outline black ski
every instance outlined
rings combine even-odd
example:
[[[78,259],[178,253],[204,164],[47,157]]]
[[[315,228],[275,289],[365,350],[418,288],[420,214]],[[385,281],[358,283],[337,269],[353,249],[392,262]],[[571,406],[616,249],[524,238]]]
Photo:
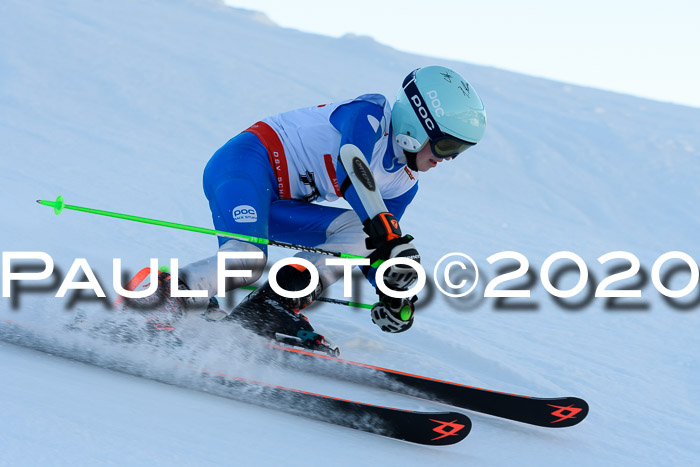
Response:
[[[454,383],[336,358],[338,348],[323,350],[325,354],[302,349],[296,346],[293,336],[278,336],[278,340],[286,345],[269,344],[274,348],[285,351],[285,364],[301,371],[306,371],[390,390],[403,394],[413,396],[515,421],[544,427],[557,428],[574,426],[585,418],[589,409],[587,404],[584,400],[574,397],[543,398],[518,395]],[[129,283],[132,289],[141,284],[148,274],[150,268],[144,268]]]
[[[582,399],[575,397],[564,397],[546,398],[517,395],[440,380],[342,359],[301,349],[272,344],[271,347],[283,351],[285,365],[302,370],[381,388],[494,416],[543,427],[558,428],[573,426],[581,422],[588,415],[589,405]]]
[[[471,420],[464,414],[449,411],[439,412],[419,412],[375,405],[278,386],[269,385],[241,378],[220,375],[216,377],[221,384],[236,389],[238,393],[254,392],[257,396],[251,401],[244,397],[244,401],[294,414],[396,439],[427,445],[448,445],[457,443],[466,437],[471,429]]]
[[[183,374],[183,364],[173,362],[173,368],[141,368],[117,357],[102,356],[80,343],[65,343],[53,332],[33,326],[28,326],[9,319],[0,324],[0,340],[65,358],[173,385],[202,390],[224,397],[297,415],[400,440],[427,445],[448,445],[457,443],[466,437],[471,429],[471,422],[468,416],[454,411],[420,412],[380,406],[263,383],[248,379],[213,372],[206,369],[185,366],[190,375]]]

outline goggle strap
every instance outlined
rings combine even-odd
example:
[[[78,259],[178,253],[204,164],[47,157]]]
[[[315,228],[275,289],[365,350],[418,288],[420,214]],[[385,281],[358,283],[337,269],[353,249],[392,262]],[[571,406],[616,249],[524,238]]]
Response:
[[[427,105],[420,93],[415,82],[415,78],[404,85],[404,91],[418,119],[431,140],[437,139],[445,134],[438,127],[437,123],[428,109]]]

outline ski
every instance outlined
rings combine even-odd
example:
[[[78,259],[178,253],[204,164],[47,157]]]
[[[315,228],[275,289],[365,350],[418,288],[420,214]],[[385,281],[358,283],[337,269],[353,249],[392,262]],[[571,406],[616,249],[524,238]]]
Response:
[[[575,397],[557,397],[551,398],[535,397],[513,394],[450,382],[342,359],[328,355],[271,343],[270,347],[282,352],[284,365],[298,370],[307,371],[348,381],[372,386],[477,412],[542,427],[555,428],[569,427],[578,424],[587,416],[589,409],[588,404],[582,399]]]
[[[177,386],[206,391],[219,396],[296,415],[391,438],[424,445],[442,446],[454,444],[462,440],[469,434],[472,425],[468,415],[452,411],[423,412],[376,405],[269,384],[173,362],[173,369],[160,368],[156,371],[136,366],[125,360],[99,355],[90,348],[74,343],[63,344],[53,332],[33,326],[28,326],[12,320],[5,320],[0,327],[0,341],[29,348],[53,355]],[[190,376],[183,375],[183,368],[190,371]]]
[[[541,398],[507,393],[446,381],[351,361],[297,347],[294,342],[288,342],[284,344],[270,343],[269,347],[281,352],[286,367],[388,390],[489,415],[543,427],[558,428],[573,426],[581,422],[587,415],[589,408],[585,401],[576,397]],[[426,430],[429,424],[444,423],[436,429],[444,431],[454,423],[454,433],[436,440],[451,440],[459,433],[468,434],[471,424],[463,419],[464,415],[455,414],[456,418],[451,422],[438,418],[426,418],[420,413],[370,405],[286,388],[270,386],[238,378],[221,379],[227,385],[245,389],[257,386],[268,396],[263,398],[261,402],[288,400],[287,404],[272,404],[278,409],[290,411],[303,400],[326,407],[323,411],[342,415],[334,423],[362,430],[366,425],[353,423],[351,414],[363,412],[369,416],[381,415],[379,419],[388,419],[385,423],[375,423],[381,432],[398,434],[388,436],[419,443],[416,433]],[[147,287],[146,279],[150,272],[150,268],[144,268],[136,274],[126,287],[130,290]],[[422,423],[412,421],[419,432],[406,433],[401,421],[409,418],[422,419]],[[173,330],[173,325],[166,326],[154,317],[148,319],[149,325],[158,331]],[[298,414],[314,418],[313,413],[305,410]],[[261,359],[269,360],[267,354]]]
[[[452,411],[434,412],[422,412],[375,405],[279,386],[270,385],[242,378],[222,375],[214,377],[222,384],[241,392],[255,391],[256,396],[252,403],[262,406],[354,429],[414,443],[428,445],[449,445],[457,443],[466,437],[471,429],[471,420],[464,414]]]

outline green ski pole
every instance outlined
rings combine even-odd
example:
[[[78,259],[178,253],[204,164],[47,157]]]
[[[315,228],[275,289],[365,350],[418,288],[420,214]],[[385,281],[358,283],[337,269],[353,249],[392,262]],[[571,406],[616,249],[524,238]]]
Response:
[[[116,218],[130,221],[143,223],[176,229],[236,239],[253,243],[275,246],[303,251],[328,255],[342,258],[365,259],[363,256],[331,251],[318,248],[283,242],[217,230],[160,220],[113,212],[72,205],[65,204],[64,199],[59,195],[55,201],[37,200],[39,204],[53,208],[56,215],[58,215],[65,209]],[[379,260],[372,264],[372,267],[378,267],[383,261]]]

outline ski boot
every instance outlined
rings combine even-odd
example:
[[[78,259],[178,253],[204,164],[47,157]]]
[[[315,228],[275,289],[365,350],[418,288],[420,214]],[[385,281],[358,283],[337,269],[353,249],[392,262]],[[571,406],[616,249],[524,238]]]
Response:
[[[339,348],[329,340],[316,332],[306,316],[301,313],[322,291],[321,283],[310,295],[298,298],[287,298],[276,293],[271,287],[268,280],[263,286],[252,292],[239,304],[232,311],[227,319],[235,321],[245,328],[264,337],[275,340],[281,343],[326,353],[334,356],[339,354]],[[277,282],[284,290],[295,291],[303,290],[309,285],[311,278],[309,271],[305,268],[295,265],[285,265],[278,271]]]
[[[218,299],[214,296],[210,298],[206,309],[202,315],[206,320],[211,321],[219,321],[224,319],[229,315],[219,304]]]
[[[188,297],[172,297],[172,278],[169,272],[162,270],[157,275],[158,285],[156,291],[148,297],[134,299],[125,297],[123,310],[139,312],[145,321],[148,340],[165,338],[165,334],[171,334],[175,329],[175,323],[181,319],[187,309],[195,306],[195,299]],[[141,283],[135,285],[134,290],[144,290],[151,284],[146,281],[150,276],[146,275]],[[178,290],[191,290],[182,279],[178,279]]]

